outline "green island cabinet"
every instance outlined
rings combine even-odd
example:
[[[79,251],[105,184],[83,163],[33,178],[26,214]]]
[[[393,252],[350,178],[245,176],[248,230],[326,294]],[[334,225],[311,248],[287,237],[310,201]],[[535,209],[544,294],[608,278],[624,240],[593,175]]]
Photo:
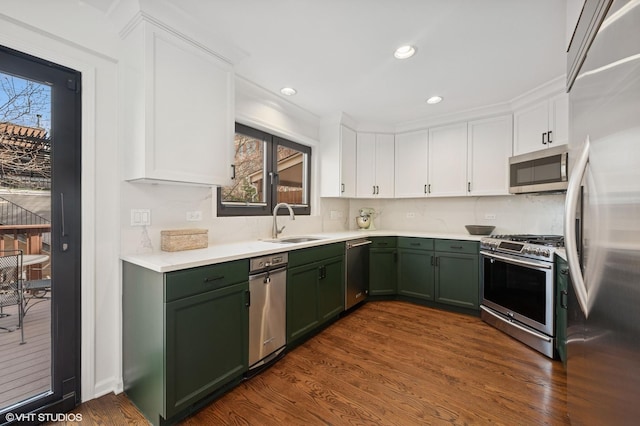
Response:
[[[479,310],[479,242],[469,241],[407,237],[398,237],[397,291],[398,295],[421,299],[458,307],[475,310]]]
[[[336,243],[293,251],[289,252],[289,261],[287,275],[287,343],[293,342],[301,338],[344,311],[344,289],[345,271],[344,263],[345,247],[344,243]]]
[[[399,237],[397,242],[398,248],[397,279],[397,291],[398,295],[406,296],[426,300],[434,300],[434,240],[430,239],[409,237]]]
[[[369,296],[385,296],[397,294],[397,263],[398,259],[397,244],[397,237],[374,237],[370,238],[372,242],[369,249]]]
[[[123,365],[124,389],[128,396],[152,424],[169,424],[197,409],[198,404],[239,383],[248,367],[248,259],[164,273],[156,272],[127,262],[123,262]]]
[[[556,263],[556,310],[556,350],[561,361],[566,365],[567,355],[566,351],[567,331],[567,306],[568,292],[570,281],[568,266],[567,261],[557,255],[555,259]]]

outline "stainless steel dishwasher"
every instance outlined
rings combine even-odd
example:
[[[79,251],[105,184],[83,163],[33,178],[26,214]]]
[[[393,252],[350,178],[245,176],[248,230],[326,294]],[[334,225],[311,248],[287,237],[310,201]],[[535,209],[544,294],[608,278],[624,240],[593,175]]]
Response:
[[[251,259],[250,264],[249,289],[250,293],[249,318],[249,375],[258,368],[276,360],[285,349],[286,339],[286,271],[288,260],[288,253],[280,253]]]
[[[345,297],[345,309],[348,309],[365,300],[368,294],[369,280],[369,248],[370,240],[362,239],[346,241],[346,264]]]

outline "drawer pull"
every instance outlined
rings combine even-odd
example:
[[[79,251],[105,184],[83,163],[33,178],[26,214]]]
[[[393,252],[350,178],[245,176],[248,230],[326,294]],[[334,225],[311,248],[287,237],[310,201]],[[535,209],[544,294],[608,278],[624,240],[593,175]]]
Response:
[[[413,242],[409,244],[412,246],[421,246],[421,243],[417,242]]]
[[[386,246],[389,244],[386,242],[379,242],[375,244],[378,244],[376,245],[382,246]]]
[[[453,245],[449,247],[452,249],[463,249],[463,246],[457,245],[455,246]]]
[[[203,281],[205,284],[210,283],[211,283],[222,280],[225,278],[224,275],[218,275],[220,276],[206,277]]]

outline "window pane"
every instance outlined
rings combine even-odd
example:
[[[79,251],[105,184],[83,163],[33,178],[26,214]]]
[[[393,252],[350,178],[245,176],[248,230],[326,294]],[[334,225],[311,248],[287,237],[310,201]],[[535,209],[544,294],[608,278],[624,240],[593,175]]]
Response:
[[[243,203],[266,203],[265,178],[265,141],[249,136],[238,133],[236,133],[234,142],[235,152],[234,164],[235,166],[235,178],[231,186],[222,187],[222,203],[228,203],[238,202]]]
[[[304,205],[307,204],[306,194],[307,180],[307,165],[308,159],[306,154],[295,149],[280,145],[277,146],[277,172],[279,176],[277,190],[277,203],[286,202],[290,204]]]

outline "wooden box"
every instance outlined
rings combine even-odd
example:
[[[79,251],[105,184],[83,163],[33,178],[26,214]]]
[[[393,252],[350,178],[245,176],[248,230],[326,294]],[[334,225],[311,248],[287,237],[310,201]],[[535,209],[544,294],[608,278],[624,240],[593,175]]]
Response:
[[[161,231],[161,250],[170,252],[204,248],[208,247],[208,229],[177,229],[175,230],[167,230]]]

